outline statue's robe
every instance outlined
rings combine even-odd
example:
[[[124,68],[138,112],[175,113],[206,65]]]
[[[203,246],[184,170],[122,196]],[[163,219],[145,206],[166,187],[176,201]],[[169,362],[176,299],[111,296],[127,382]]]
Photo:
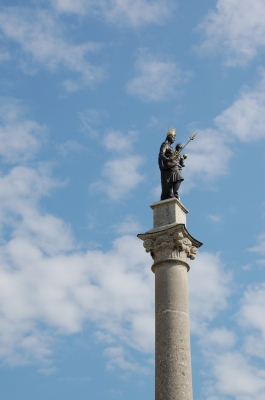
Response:
[[[184,165],[184,160],[180,155],[176,158],[170,162],[170,158],[171,158],[175,152],[170,144],[167,140],[161,144],[158,160],[159,166],[161,173],[161,184],[162,188],[161,199],[162,200],[175,197],[174,193],[174,189],[173,187],[175,182],[179,181],[183,181],[184,179],[181,172]]]

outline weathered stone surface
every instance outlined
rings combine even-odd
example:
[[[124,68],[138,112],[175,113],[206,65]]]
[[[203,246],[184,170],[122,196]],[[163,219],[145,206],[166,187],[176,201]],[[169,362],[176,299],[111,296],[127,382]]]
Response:
[[[187,283],[187,269],[185,265],[169,265],[165,264],[157,269],[155,273],[156,288],[155,292],[156,312],[156,400],[192,400],[191,364],[190,353],[190,336]]]
[[[137,236],[143,240],[143,245],[146,251],[149,252],[154,261],[151,269],[155,274],[155,298],[156,320],[156,350],[156,400],[192,400],[191,360],[190,353],[190,338],[187,273],[190,268],[187,259],[194,259],[198,249],[202,244],[190,235],[186,228],[186,215],[189,211],[176,199],[169,199],[151,205],[154,217],[153,219],[154,225],[151,230]]]
[[[186,215],[188,211],[178,199],[174,198],[173,199],[169,199],[162,201],[154,203],[150,206],[153,210],[153,227],[155,228],[175,223],[182,224],[186,225]]]
[[[192,237],[186,229],[184,224],[171,224],[168,228],[160,227],[149,231],[144,234],[139,234],[138,237],[143,240],[143,245],[146,251],[149,252],[154,261],[152,268],[153,272],[154,272],[159,263],[168,260],[173,259],[181,261],[185,263],[188,270],[189,270],[189,266],[187,263],[187,258],[194,259],[197,253],[197,248],[201,246],[201,243]]]

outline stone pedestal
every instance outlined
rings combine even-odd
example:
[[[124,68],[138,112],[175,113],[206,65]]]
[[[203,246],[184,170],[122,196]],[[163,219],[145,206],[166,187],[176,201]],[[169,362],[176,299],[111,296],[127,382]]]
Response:
[[[203,244],[191,236],[186,229],[186,215],[189,211],[176,199],[169,199],[152,204],[153,214],[153,228],[144,234],[139,234],[138,237],[143,240],[143,245],[154,261],[151,268],[155,275],[155,336],[155,362],[156,400],[192,400],[192,389],[190,343],[187,272],[190,268],[186,258],[194,259],[198,248]]]

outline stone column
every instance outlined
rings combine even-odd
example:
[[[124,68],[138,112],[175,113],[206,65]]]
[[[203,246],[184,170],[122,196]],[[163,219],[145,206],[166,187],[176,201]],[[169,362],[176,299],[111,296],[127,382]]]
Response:
[[[154,261],[151,268],[155,275],[155,364],[156,400],[192,400],[192,388],[190,342],[187,272],[190,268],[186,258],[194,259],[198,248],[203,244],[191,236],[186,229],[186,215],[189,211],[176,199],[169,199],[152,204],[153,214],[153,229],[137,236],[143,240],[143,245]]]

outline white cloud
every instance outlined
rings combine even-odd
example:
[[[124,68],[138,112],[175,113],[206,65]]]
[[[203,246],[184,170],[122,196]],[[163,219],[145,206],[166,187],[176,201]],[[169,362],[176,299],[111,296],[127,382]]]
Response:
[[[215,384],[212,381],[208,389],[209,394],[225,396],[231,396],[236,400],[260,400],[264,399],[265,393],[265,370],[256,367],[248,363],[246,358],[238,352],[223,352],[225,353],[215,355],[213,351],[212,356],[212,375],[215,379]]]
[[[101,120],[107,116],[107,113],[103,110],[89,109],[89,108],[81,112],[78,112],[78,116],[81,121],[81,130],[86,133],[92,138],[97,138],[99,134],[99,131],[98,126],[100,126]]]
[[[115,226],[116,229],[118,233],[122,234],[127,233],[139,233],[141,229],[141,225],[140,224],[132,215],[128,215],[120,224]]]
[[[222,218],[221,216],[217,215],[211,215],[211,213],[208,217],[212,222],[217,223],[221,223],[223,219]]]
[[[253,247],[248,249],[250,251],[256,253],[262,257],[262,258],[257,260],[257,264],[264,266],[265,264],[265,232],[262,232],[258,237],[258,241],[257,245]]]
[[[164,23],[166,19],[170,16],[174,8],[174,3],[171,1],[155,0],[151,1],[145,0],[112,0],[109,7],[108,2],[104,1],[103,11],[107,19],[114,23],[119,23],[123,25],[130,25],[136,27],[143,24],[152,23],[160,24]]]
[[[209,129],[197,130],[198,134],[193,142],[187,147],[188,158],[185,164],[184,176],[187,181],[184,190],[189,190],[190,187],[200,184],[207,182],[212,182],[217,178],[222,176],[228,173],[228,164],[232,154],[232,152],[226,144],[224,138],[217,130]]]
[[[263,232],[259,235],[258,240],[258,244],[255,246],[249,249],[249,251],[255,252],[262,255],[265,255],[265,232]]]
[[[106,162],[102,170],[102,174],[103,180],[92,184],[90,187],[91,191],[101,192],[109,197],[114,200],[118,200],[128,194],[132,190],[140,183],[142,182],[144,178],[138,171],[138,170],[143,163],[142,157],[134,155],[128,155],[127,157],[114,159]]]
[[[265,361],[265,322],[263,316],[265,305],[265,283],[250,286],[244,294],[243,298],[241,301],[241,306],[237,316],[240,324],[243,327],[248,331],[248,335],[246,338],[245,348],[248,353],[257,357],[263,358]]]
[[[4,48],[0,48],[0,63],[2,63],[6,61],[9,61],[11,58],[10,53],[5,49]]]
[[[201,340],[203,339],[203,342],[204,346],[211,347],[216,351],[225,349],[230,348],[234,346],[236,342],[236,337],[234,333],[223,327],[221,328],[216,328],[208,330],[206,337],[204,336]],[[206,343],[207,340],[207,345]]]
[[[45,137],[46,130],[44,126],[39,125],[35,120],[26,119],[23,115],[23,108],[18,101],[10,98],[2,98],[0,101],[0,140],[1,144],[0,149],[0,155],[5,162],[13,163],[26,161],[34,156],[39,149]]]
[[[105,136],[104,139],[104,143],[105,147],[109,150],[120,152],[121,151],[126,151],[131,150],[133,143],[136,141],[137,137],[137,132],[135,131],[130,131],[127,133],[119,131],[110,130]]]
[[[126,354],[124,348],[120,347],[111,347],[105,348],[104,355],[107,359],[108,357],[107,368],[111,370],[118,368],[122,370],[129,371],[141,374],[147,374],[148,370],[140,365],[136,362],[134,360],[130,360],[130,355]]]
[[[41,210],[39,206],[39,200],[59,184],[51,178],[49,169],[44,166],[37,170],[18,166],[0,178],[0,217],[1,227],[9,227],[10,231],[6,239],[3,228],[0,252],[0,355],[5,362],[13,365],[37,362],[45,365],[45,370],[50,371],[49,360],[52,356],[52,349],[59,336],[80,332],[85,321],[89,320],[94,324],[97,338],[111,346],[105,352],[109,366],[135,371],[139,368],[131,358],[128,348],[133,348],[150,356],[154,349],[154,276],[150,270],[151,258],[143,250],[141,240],[129,235],[124,235],[114,241],[111,249],[107,251],[94,250],[82,251],[78,248],[67,224],[58,218]],[[226,280],[217,257],[202,253],[194,267],[190,284],[191,297],[204,308],[200,321],[212,318],[218,310],[225,305],[226,291],[221,287]],[[197,324],[196,309],[193,308],[192,317],[196,320],[191,324]],[[204,282],[205,273],[208,273],[208,281]],[[194,278],[200,285],[191,284]],[[203,298],[199,300],[201,296],[201,288],[203,288]]]
[[[27,242],[29,239],[29,245],[34,246],[37,242],[41,250],[49,254],[55,254],[59,252],[68,250],[72,248],[72,239],[69,230],[65,224],[50,214],[42,214],[38,209],[37,204],[40,198],[49,194],[52,189],[60,184],[51,178],[49,168],[44,165],[37,170],[20,166],[15,167],[6,175],[0,177],[0,186],[1,190],[0,197],[1,210],[0,215],[0,222],[1,226],[7,224],[13,227],[13,239],[8,246],[17,246],[17,253],[22,257],[27,250]]]
[[[42,279],[41,267],[38,271],[39,262],[49,256],[54,256],[63,251],[70,251],[73,247],[73,240],[70,232],[66,224],[51,215],[41,213],[38,207],[38,202],[41,197],[48,194],[57,183],[49,177],[49,169],[43,167],[37,171],[28,168],[20,166],[13,168],[7,175],[0,177],[0,205],[1,211],[0,215],[1,237],[0,260],[1,291],[0,298],[1,307],[0,318],[1,329],[0,340],[0,354],[9,364],[24,364],[33,358],[44,362],[51,353],[50,347],[53,341],[48,331],[38,329],[38,318],[32,321],[36,316],[36,310],[40,299],[44,292],[38,292],[39,298],[34,291],[39,289],[34,285],[34,281]],[[4,235],[6,226],[10,229],[10,239],[6,240]]]
[[[150,120],[148,124],[148,128],[158,127],[160,124],[160,122],[158,118],[154,116],[152,116],[151,115]]]
[[[204,39],[198,49],[204,52],[215,53],[221,52],[224,55],[227,65],[236,65],[245,64],[256,56],[259,50],[265,47],[265,25],[264,21],[265,9],[265,4],[263,0],[218,0],[216,4],[216,10],[208,13],[201,24],[196,28],[204,33]]]
[[[265,370],[261,368],[261,363],[265,358],[265,324],[262,317],[265,304],[265,283],[250,286],[244,293],[240,302],[240,309],[235,315],[234,321],[239,324],[234,328],[221,327],[215,328],[209,328],[206,323],[195,333],[199,335],[199,342],[205,364],[203,368],[207,378],[204,383],[206,391],[208,395],[207,399],[222,398],[227,399],[231,396],[236,400],[260,400],[264,398],[265,392],[265,386],[264,382],[265,374]],[[235,331],[241,336],[236,338]],[[209,368],[208,372],[205,371]]]
[[[252,91],[245,91],[241,92],[238,99],[229,107],[213,120],[220,130],[227,134],[235,137],[244,142],[248,142],[265,138],[265,132],[264,128],[265,124],[265,115],[264,111],[265,105],[265,84],[264,71],[263,76],[256,90]]]
[[[128,236],[122,237],[115,242],[113,249],[105,253],[98,251],[90,251],[86,253],[60,254],[51,254],[47,257],[40,247],[41,239],[32,243],[30,234],[27,238],[17,237],[1,247],[0,255],[1,263],[1,328],[0,343],[0,354],[8,363],[17,364],[32,361],[43,361],[51,355],[52,337],[62,334],[69,334],[81,331],[83,323],[87,318],[96,324],[97,328],[127,345],[144,352],[152,352],[153,348],[153,282],[153,277],[150,268],[150,261],[140,247],[140,242],[136,238]],[[43,327],[38,327],[38,321],[42,321]],[[49,231],[55,230],[57,226],[51,226]],[[62,236],[63,232],[54,232]]]
[[[67,335],[81,331],[85,320],[93,321],[98,339],[108,344],[113,342],[112,349],[121,349],[117,352],[108,348],[104,354],[109,357],[109,366],[135,371],[136,365],[124,349],[128,346],[147,354],[152,354],[154,349],[154,276],[150,270],[151,258],[145,252],[139,239],[129,235],[125,235],[115,240],[111,249],[105,252],[97,250],[82,252],[76,248],[68,228],[62,221],[54,217],[50,219],[45,215],[41,216],[35,201],[31,202],[31,208],[35,208],[34,215],[27,213],[27,204],[14,184],[13,191],[9,190],[6,195],[19,198],[11,207],[14,213],[20,214],[21,218],[16,221],[10,240],[0,246],[0,294],[1,314],[0,354],[8,363],[15,364],[36,361],[45,363],[52,354],[53,341],[60,335]],[[224,308],[227,289],[223,287],[227,280],[217,256],[202,253],[190,272],[190,282],[192,326],[214,317],[220,308]],[[32,198],[35,187],[27,183],[22,193],[27,193],[27,198]],[[39,176],[39,196],[50,188]],[[21,208],[16,210],[15,203],[21,203]],[[0,199],[1,205],[7,207],[7,203]],[[199,319],[196,306],[200,308]],[[9,184],[14,181],[8,176]],[[35,217],[38,213],[36,222],[38,229],[35,225]],[[42,327],[37,324],[40,320]],[[53,247],[52,242],[58,245]]]
[[[226,272],[217,255],[204,254],[200,252],[192,265],[189,274],[191,326],[191,331],[197,335],[203,362],[202,370],[205,377],[204,387],[207,400],[227,399],[231,397],[236,400],[262,400],[265,395],[265,370],[261,367],[265,359],[265,324],[263,316],[265,304],[265,282],[261,283],[250,285],[243,294],[239,303],[239,311],[234,313],[234,318],[227,321],[226,326],[220,326],[219,321],[215,318],[221,310],[227,307],[227,298],[231,290],[231,274]],[[227,322],[235,324],[228,328]],[[262,251],[258,246],[258,251]]]
[[[199,328],[195,333],[199,335],[199,344],[201,348],[202,358],[204,364],[202,368],[205,379],[204,384],[207,395],[207,400],[222,399],[232,398],[236,400],[262,400],[265,395],[265,369],[262,368],[262,363],[265,359],[265,324],[262,318],[265,304],[265,283],[250,286],[244,293],[240,302],[240,309],[233,320],[240,325],[229,329],[226,327],[210,328],[205,319]],[[235,331],[241,336],[236,338]],[[200,287],[200,280],[197,286]]]
[[[21,47],[21,65],[23,65],[26,72],[31,71],[31,65],[45,67],[54,73],[60,66],[80,75],[80,81],[76,81],[68,78],[65,83],[66,88],[70,91],[76,90],[85,85],[92,85],[103,80],[106,75],[102,67],[92,65],[86,60],[87,53],[98,51],[102,45],[91,42],[76,45],[67,40],[64,33],[59,20],[54,17],[51,13],[43,10],[33,10],[22,8],[11,7],[9,8],[4,8],[0,15],[0,28],[6,38],[15,42]]]
[[[213,319],[219,311],[224,309],[227,305],[226,299],[230,293],[231,274],[226,272],[225,271],[218,254],[212,254],[205,252],[199,252],[191,266],[188,276],[189,280],[189,295],[191,324],[191,332],[200,335],[205,330],[205,324]]]
[[[221,399],[227,399],[231,397],[236,400],[263,400],[265,393],[265,371],[257,362],[257,358],[261,361],[265,359],[265,323],[262,317],[265,304],[265,287],[264,283],[250,286],[244,293],[240,302],[240,307],[238,312],[234,314],[234,322],[239,325],[235,327],[220,326],[211,327],[219,322],[215,318],[221,310],[227,307],[227,298],[231,291],[231,274],[226,272],[217,255],[213,255],[199,252],[196,259],[192,264],[189,274],[190,307],[191,321],[191,332],[197,335],[203,362],[202,370],[205,377],[204,386],[207,400]]]
[[[170,16],[175,7],[174,2],[169,0],[164,1],[160,0],[96,0],[78,0],[74,2],[70,0],[51,0],[51,2],[58,12],[65,13],[72,13],[84,15],[92,12],[97,16],[103,18],[116,25],[137,27],[141,25],[152,23],[157,24],[163,24]]]
[[[244,352],[249,355],[253,357],[254,356],[257,358],[262,359],[264,362],[265,358],[265,341],[264,336],[263,336],[258,333],[252,333],[254,334],[249,334],[245,336],[244,341]]]
[[[53,371],[48,360],[52,358],[52,348],[61,335],[69,335],[80,332],[87,320],[92,322],[96,332],[96,339],[106,344],[105,354],[108,368],[119,368],[125,371],[148,373],[148,368],[139,366],[131,356],[130,347],[143,353],[149,358],[153,356],[154,344],[154,275],[150,272],[151,258],[144,252],[141,241],[131,235],[124,235],[114,241],[112,248],[107,251],[93,250],[81,251],[76,244],[69,227],[65,222],[46,212],[39,206],[39,201],[59,184],[51,176],[48,165],[35,170],[19,165],[0,178],[0,221],[2,229],[0,252],[0,356],[5,362],[14,365],[36,362],[44,364],[43,372],[48,373]],[[224,368],[227,352],[236,342],[236,336],[225,328],[208,328],[220,310],[226,308],[226,299],[230,291],[230,274],[226,273],[218,255],[200,252],[192,264],[189,274],[191,320],[192,332],[199,336],[202,346],[206,341],[211,344],[211,348],[218,351],[212,371],[217,393],[234,395],[240,400],[248,395],[250,399],[261,399],[263,394],[261,380],[263,372],[242,358],[239,364],[245,379],[249,379],[241,389],[237,371],[238,363],[231,363],[231,376],[235,383],[228,380]],[[259,286],[248,290],[242,302],[240,314],[250,328],[243,351],[254,356],[253,340],[257,338],[259,351],[263,350],[262,341],[263,323],[259,321],[258,316],[264,301]],[[9,107],[3,113],[8,121],[22,119],[19,108]],[[127,218],[121,226],[122,233],[129,230],[135,221]],[[134,178],[131,167],[126,167],[124,174]],[[129,154],[126,159],[133,165],[135,156]],[[106,175],[106,183],[113,184],[110,176]],[[254,374],[255,390],[251,381]],[[115,142],[115,137],[109,139],[111,144]],[[6,237],[6,226],[10,230]],[[209,357],[207,365],[212,365]],[[226,383],[222,390],[223,379]],[[201,340],[205,334],[205,342]]]
[[[64,157],[68,157],[71,154],[75,153],[79,153],[85,150],[86,150],[86,148],[78,142],[74,140],[67,140],[66,142],[62,143],[58,146],[59,151],[63,154]]]
[[[61,184],[51,177],[49,167],[44,164],[36,170],[19,165],[0,177],[0,315],[0,356],[7,363],[14,365],[21,365],[36,361],[45,365],[44,371],[51,371],[49,359],[52,355],[52,349],[58,335],[80,332],[86,319],[93,321],[103,341],[107,338],[115,341],[119,339],[123,346],[129,346],[141,351],[149,353],[153,350],[152,336],[153,328],[153,278],[150,268],[149,256],[143,251],[140,240],[131,236],[124,236],[114,241],[112,249],[105,253],[97,250],[81,252],[76,244],[69,227],[64,221],[40,209],[39,202],[43,196],[49,195],[52,189]],[[19,110],[15,108],[7,108],[6,119],[14,119]],[[110,359],[110,363],[117,365],[117,360]]]
[[[133,131],[125,132],[110,130],[104,135],[103,145],[106,149],[112,152],[117,158],[112,158],[104,163],[101,173],[102,179],[99,180],[90,185],[91,192],[100,193],[107,196],[113,200],[119,200],[129,193],[134,189],[144,180],[144,176],[139,171],[144,161],[142,157],[138,155],[130,154],[133,149],[133,144],[136,140],[137,136],[137,132]],[[117,157],[116,152],[121,154]]]
[[[50,360],[54,343],[60,336],[80,332],[86,320],[93,322],[97,339],[108,346],[104,352],[108,368],[118,368],[127,372],[135,372],[148,373],[148,367],[137,364],[130,354],[130,347],[151,357],[154,349],[154,276],[150,270],[151,258],[144,252],[141,241],[131,235],[125,235],[115,240],[111,249],[107,251],[91,250],[85,252],[78,250],[66,224],[57,218],[40,212],[37,201],[57,184],[47,174],[31,170],[24,167],[17,167],[0,181],[1,187],[0,208],[4,213],[1,218],[3,224],[11,226],[12,232],[8,241],[2,243],[0,250],[0,321],[1,325],[0,342],[0,356],[8,363],[13,365],[36,362],[44,364],[46,370],[50,371]],[[226,298],[229,294],[230,276],[225,272],[217,254],[199,253],[189,272],[189,286],[192,330],[198,335],[207,333],[206,326],[226,305]],[[235,343],[235,336],[225,329],[210,329],[208,341],[215,350],[218,346],[219,353]],[[216,366],[222,372],[221,360]],[[260,386],[259,371],[256,379]],[[222,373],[218,379],[224,379]],[[9,224],[11,215],[13,223]]]
[[[92,1],[86,0],[74,0],[76,1],[68,0],[50,0],[51,4],[55,7],[55,9],[61,13],[71,13],[84,15],[86,12],[88,7],[93,4],[93,0]]]
[[[217,178],[228,173],[229,169],[229,162],[233,154],[233,143],[237,140],[244,142],[257,141],[265,138],[265,115],[264,111],[265,103],[265,77],[264,72],[262,69],[260,82],[254,90],[246,89],[240,93],[238,97],[233,104],[222,112],[222,113],[213,119],[217,129],[211,129],[197,130],[198,134],[193,142],[187,148],[188,157],[184,171],[184,176],[187,181],[182,189],[187,191],[192,187],[204,183],[211,183]]]
[[[165,56],[158,56],[149,54],[148,51],[142,50],[135,64],[136,76],[128,81],[125,87],[128,94],[139,98],[143,101],[162,101],[169,100],[172,96],[176,96],[180,91],[179,87],[183,85],[187,81],[190,76],[190,72],[184,72],[178,67],[176,63],[170,60]]]

